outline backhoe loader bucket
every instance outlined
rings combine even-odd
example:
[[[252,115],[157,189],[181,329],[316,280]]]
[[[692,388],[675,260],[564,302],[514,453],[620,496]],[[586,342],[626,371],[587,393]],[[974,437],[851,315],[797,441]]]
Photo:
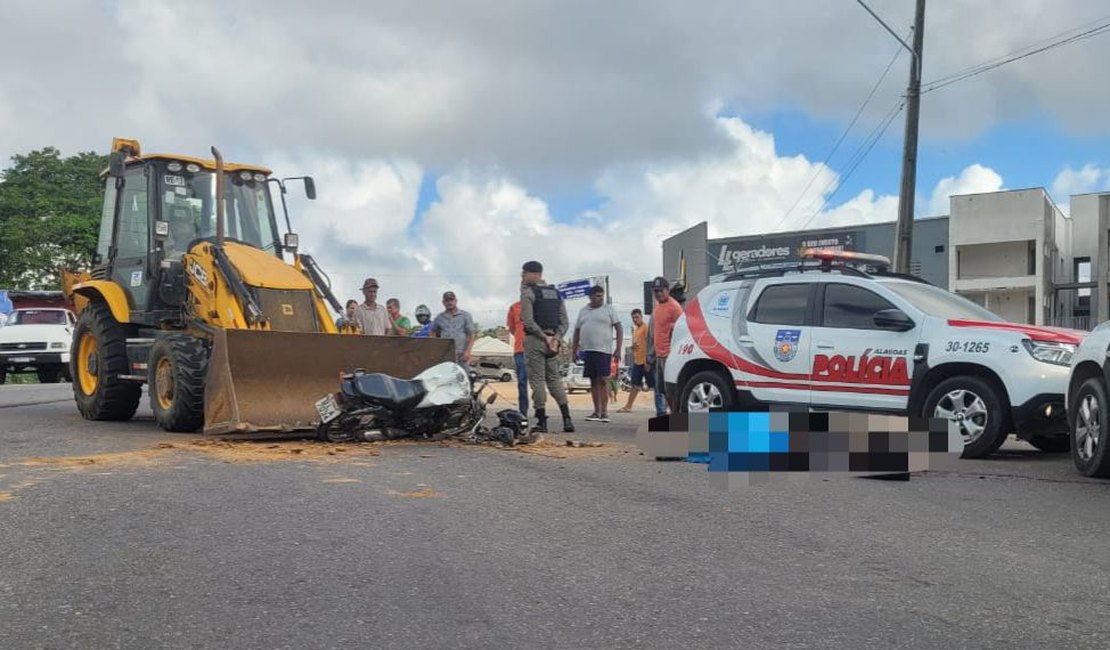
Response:
[[[205,388],[205,434],[241,437],[270,437],[278,433],[313,429],[318,418],[315,408],[315,400],[338,390],[340,373],[362,368],[369,372],[381,372],[407,379],[438,363],[454,360],[454,343],[449,339],[348,335],[273,331],[215,330]]]

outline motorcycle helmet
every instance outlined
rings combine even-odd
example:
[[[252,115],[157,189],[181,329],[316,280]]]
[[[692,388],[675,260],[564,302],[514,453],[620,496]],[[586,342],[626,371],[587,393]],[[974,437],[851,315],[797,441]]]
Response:
[[[426,305],[421,304],[416,307],[415,312],[415,316],[417,320],[423,324],[428,321],[431,317],[431,313],[429,309]]]

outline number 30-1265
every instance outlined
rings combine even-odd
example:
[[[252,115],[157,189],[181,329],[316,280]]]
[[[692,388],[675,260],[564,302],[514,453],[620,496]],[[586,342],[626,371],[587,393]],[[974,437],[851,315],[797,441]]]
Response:
[[[950,352],[979,353],[989,353],[990,342],[976,341],[967,341],[963,342],[953,341],[949,341],[946,346],[945,351]]]

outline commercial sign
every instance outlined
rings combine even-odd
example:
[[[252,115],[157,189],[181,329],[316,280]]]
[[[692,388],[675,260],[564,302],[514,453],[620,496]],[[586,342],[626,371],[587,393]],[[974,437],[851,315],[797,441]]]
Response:
[[[864,233],[860,231],[845,231],[816,235],[812,234],[774,237],[770,236],[737,238],[712,242],[709,269],[709,276],[734,272],[739,268],[762,264],[800,261],[801,252],[808,248],[820,248],[840,251],[849,250],[862,250],[864,246]]]
[[[606,286],[605,277],[593,277],[581,279],[573,280],[557,284],[556,287],[563,299],[583,298],[588,296],[589,289],[593,286],[597,285]]]

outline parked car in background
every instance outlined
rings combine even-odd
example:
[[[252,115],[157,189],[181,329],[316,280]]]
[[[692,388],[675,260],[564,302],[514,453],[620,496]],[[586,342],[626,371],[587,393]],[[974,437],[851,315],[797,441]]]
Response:
[[[576,363],[569,364],[564,374],[564,388],[568,395],[577,390],[588,392],[591,387],[589,379],[583,377],[584,365]]]
[[[481,362],[471,366],[482,378],[494,379],[503,382],[508,382],[515,381],[516,375],[514,369],[506,368],[494,362]]]
[[[35,372],[41,383],[55,383],[61,380],[70,381],[70,348],[76,316],[68,309],[48,308],[28,308],[13,310],[4,327],[0,329],[0,384],[6,383],[8,374]]]

